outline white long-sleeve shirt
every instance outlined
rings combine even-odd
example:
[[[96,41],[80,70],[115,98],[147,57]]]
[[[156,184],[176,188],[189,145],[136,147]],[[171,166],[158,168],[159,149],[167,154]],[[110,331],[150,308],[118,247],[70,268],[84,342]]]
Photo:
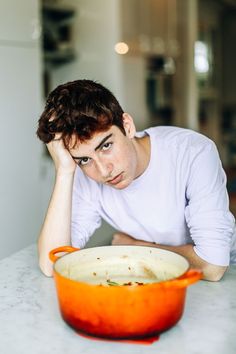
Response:
[[[72,237],[72,245],[82,248],[96,229],[101,225],[101,218],[118,230],[138,239],[164,245],[176,246],[190,243],[194,244],[194,249],[198,256],[210,263],[224,266],[229,264],[230,254],[234,240],[235,219],[229,210],[228,196],[226,189],[226,178],[215,144],[205,136],[190,130],[173,127],[153,127],[137,134],[137,136],[150,135],[151,153],[149,164],[144,173],[132,182],[127,188],[120,190],[96,182],[87,177],[78,166],[75,176],[72,205],[72,221],[71,225]]]

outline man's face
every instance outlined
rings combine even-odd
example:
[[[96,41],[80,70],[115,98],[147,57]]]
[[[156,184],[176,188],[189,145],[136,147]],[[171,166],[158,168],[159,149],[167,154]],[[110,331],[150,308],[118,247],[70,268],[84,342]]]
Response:
[[[138,170],[138,156],[133,141],[134,132],[130,133],[129,124],[124,126],[126,133],[126,137],[117,126],[112,126],[108,131],[97,133],[89,140],[83,143],[79,143],[77,147],[69,150],[70,153],[86,175],[97,182],[112,186],[117,189],[122,189],[128,186],[137,176]]]

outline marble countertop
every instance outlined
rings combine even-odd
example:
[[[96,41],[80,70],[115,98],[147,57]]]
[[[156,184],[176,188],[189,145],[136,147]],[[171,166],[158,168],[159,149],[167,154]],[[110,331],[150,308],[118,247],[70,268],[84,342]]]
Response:
[[[187,288],[187,296],[185,309],[182,319],[171,329],[161,335],[159,340],[149,345],[124,343],[112,341],[96,341],[82,337],[74,331],[61,319],[58,306],[56,292],[53,279],[43,276],[37,265],[37,255],[36,246],[32,245],[0,261],[0,354],[45,354],[50,353],[65,354],[85,354],[100,353],[141,354],[157,353],[174,354],[236,354],[236,341],[235,337],[236,329],[236,266],[232,266],[221,281],[214,283],[201,281]]]

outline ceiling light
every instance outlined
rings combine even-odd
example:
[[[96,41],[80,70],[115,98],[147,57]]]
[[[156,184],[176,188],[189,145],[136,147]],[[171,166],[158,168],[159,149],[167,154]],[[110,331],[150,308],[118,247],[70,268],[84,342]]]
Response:
[[[117,44],[116,42],[115,48],[114,46],[116,52],[119,54],[123,54],[122,55],[127,53],[129,50],[129,46],[124,42],[118,42]]]

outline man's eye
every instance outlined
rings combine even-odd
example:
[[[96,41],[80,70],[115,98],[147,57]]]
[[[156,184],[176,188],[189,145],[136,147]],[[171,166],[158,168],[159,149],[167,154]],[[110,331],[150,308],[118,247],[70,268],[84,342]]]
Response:
[[[79,165],[83,166],[89,163],[90,159],[87,157],[81,159],[80,158]]]
[[[102,150],[105,151],[109,149],[111,149],[109,148],[113,145],[112,144],[111,142],[109,142],[105,143],[102,147]]]

